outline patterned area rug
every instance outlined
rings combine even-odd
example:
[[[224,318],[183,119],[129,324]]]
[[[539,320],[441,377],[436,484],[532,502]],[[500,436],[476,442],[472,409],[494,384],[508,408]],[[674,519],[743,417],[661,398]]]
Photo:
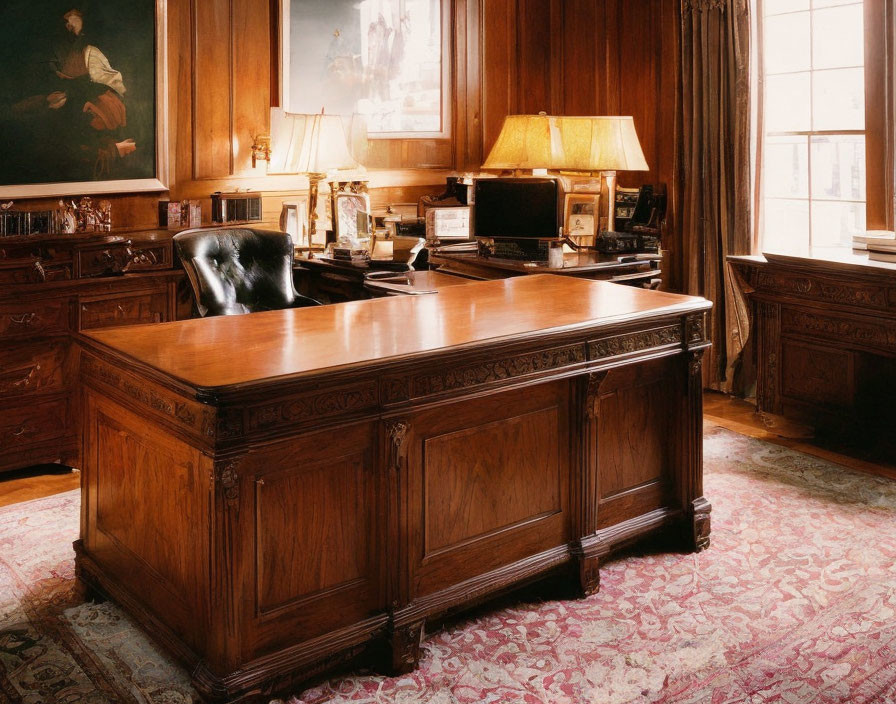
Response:
[[[701,555],[655,554],[626,557],[603,567],[600,593],[586,600],[528,603],[482,611],[426,636],[420,670],[399,679],[360,674],[335,678],[291,697],[290,704],[329,702],[412,703],[524,702],[534,703],[728,702],[896,702],[896,483],[855,473],[825,461],[708,425],[705,442],[706,494],[713,505],[712,546]],[[178,704],[194,699],[186,672],[169,662],[112,604],[77,604],[71,543],[78,533],[78,493],[69,493],[0,510],[0,702],[73,704],[110,702]]]

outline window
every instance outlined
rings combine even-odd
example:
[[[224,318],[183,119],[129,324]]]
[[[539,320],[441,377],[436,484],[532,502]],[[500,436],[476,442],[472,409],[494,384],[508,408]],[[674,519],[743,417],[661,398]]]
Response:
[[[807,247],[850,246],[853,233],[866,229],[867,174],[866,159],[865,3],[852,0],[761,0],[757,3],[761,33],[759,69],[762,87],[760,201],[760,240],[764,251],[803,251]]]

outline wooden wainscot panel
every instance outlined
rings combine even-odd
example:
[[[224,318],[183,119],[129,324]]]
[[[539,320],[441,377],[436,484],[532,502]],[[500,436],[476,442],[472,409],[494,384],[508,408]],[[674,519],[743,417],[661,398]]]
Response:
[[[369,618],[378,611],[385,613],[385,603],[378,577],[386,512],[375,461],[376,423],[364,423],[334,428],[252,449],[238,461],[237,471],[244,486],[254,486],[247,509],[254,518],[252,530],[246,529],[245,555],[254,556],[255,563],[246,593],[254,594],[254,615],[248,646],[254,658],[298,640],[295,634],[302,633],[302,642]]]
[[[669,504],[674,458],[675,428],[670,425],[670,418],[674,418],[674,405],[677,401],[675,385],[668,382],[674,375],[673,366],[679,361],[674,358],[668,358],[610,371],[600,387],[597,402],[597,455],[599,496],[598,527],[605,528],[642,515]]]
[[[201,616],[209,583],[208,564],[209,486],[207,463],[198,450],[177,439],[142,413],[138,414],[90,389],[85,392],[87,433],[92,437],[93,454],[83,459],[89,531],[82,536],[91,554],[101,562],[107,577],[132,592],[141,594],[152,617],[167,625],[192,647],[200,646],[207,630]]]
[[[851,352],[826,346],[814,345],[786,339],[782,341],[781,377],[782,393],[784,397],[810,403],[817,403],[829,406],[851,407],[855,401],[855,390],[854,357]]]
[[[123,371],[83,349],[80,355],[80,374],[83,381],[103,392],[117,398],[130,407],[137,408],[174,432],[205,447],[210,447],[215,438],[217,421],[215,409],[177,394],[151,381]]]
[[[563,544],[569,539],[568,494],[569,470],[569,382],[557,381],[498,395],[466,400],[419,413],[409,420],[411,430],[408,441],[408,481],[412,491],[411,505],[420,507],[421,514],[409,516],[407,529],[412,541],[413,596],[422,596]]]

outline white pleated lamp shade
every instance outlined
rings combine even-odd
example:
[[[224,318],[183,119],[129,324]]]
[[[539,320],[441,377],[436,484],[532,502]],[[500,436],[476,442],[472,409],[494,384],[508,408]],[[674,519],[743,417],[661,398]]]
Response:
[[[271,110],[271,132],[272,156],[268,172],[276,174],[300,174],[315,173],[324,174],[334,171],[358,169],[359,165],[350,153],[341,117],[337,115],[288,113],[277,107]]]

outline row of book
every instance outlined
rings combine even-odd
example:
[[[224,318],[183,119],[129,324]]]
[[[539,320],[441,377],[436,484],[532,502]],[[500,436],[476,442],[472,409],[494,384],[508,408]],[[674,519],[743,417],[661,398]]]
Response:
[[[868,251],[869,260],[885,262],[896,262],[896,232],[883,230],[869,231],[853,236],[853,250]]]

